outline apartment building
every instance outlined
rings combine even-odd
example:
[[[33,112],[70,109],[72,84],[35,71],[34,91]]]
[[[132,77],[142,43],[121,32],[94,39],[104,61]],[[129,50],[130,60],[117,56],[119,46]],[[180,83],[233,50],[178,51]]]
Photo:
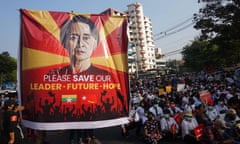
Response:
[[[154,43],[153,39],[152,26],[151,19],[145,16],[144,15],[143,11],[143,7],[141,3],[134,3],[127,5],[127,10],[123,12],[110,8],[101,13],[112,15],[127,15],[128,19],[128,34],[129,42],[128,55],[128,59],[129,73],[131,74],[135,74],[139,72],[144,72],[156,68],[155,46]]]

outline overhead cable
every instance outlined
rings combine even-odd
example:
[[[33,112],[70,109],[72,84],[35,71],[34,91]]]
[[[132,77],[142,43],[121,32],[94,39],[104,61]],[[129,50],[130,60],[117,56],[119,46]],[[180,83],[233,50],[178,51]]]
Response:
[[[189,24],[174,31],[169,33],[164,33],[164,35],[160,36],[153,40],[155,40],[155,41],[163,38],[167,36],[169,36],[173,34],[177,33],[185,29],[186,29],[194,24],[194,22],[193,22]]]
[[[156,34],[153,36],[157,36],[167,33],[169,31],[171,31],[181,26],[189,21],[190,21],[194,18],[192,17],[189,18],[182,22],[166,30]]]

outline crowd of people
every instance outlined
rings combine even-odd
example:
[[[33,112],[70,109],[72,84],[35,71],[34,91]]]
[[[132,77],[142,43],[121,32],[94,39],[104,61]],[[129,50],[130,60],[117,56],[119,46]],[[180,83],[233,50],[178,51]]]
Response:
[[[157,144],[162,142],[160,141],[177,141],[181,140],[183,143],[190,144],[196,143],[197,144],[236,144],[240,143],[240,87],[235,84],[236,78],[234,76],[234,72],[228,71],[206,72],[202,71],[198,73],[189,73],[179,76],[171,76],[131,79],[130,83],[131,101],[129,116],[129,123],[121,125],[122,135],[126,138],[130,136],[131,131],[135,131],[136,135],[142,138],[146,144]],[[1,126],[7,126],[1,128],[7,130],[8,137],[9,139],[8,144],[14,143],[11,140],[15,139],[14,144],[18,141],[21,143],[22,138],[22,132],[19,126],[19,117],[18,112],[24,109],[24,107],[18,105],[16,101],[16,95],[10,97],[6,100],[2,94],[1,102],[5,101],[1,106],[7,113],[7,123],[3,123],[1,118]],[[16,137],[11,137],[14,132]],[[201,95],[201,92],[205,92],[205,95]]]
[[[130,86],[132,98],[131,105],[131,111],[129,117],[129,123],[121,126],[123,136],[128,137],[131,130],[136,128],[136,134],[141,136],[146,144],[156,144],[162,141],[175,141],[180,140],[184,143],[189,144],[197,143],[202,144],[218,144],[222,143],[227,144],[235,144],[240,143],[240,108],[239,110],[240,102],[240,88],[236,83],[237,79],[232,71],[226,71],[208,72],[203,71],[196,73],[189,73],[179,76],[167,76],[155,78],[156,77],[131,80]]]

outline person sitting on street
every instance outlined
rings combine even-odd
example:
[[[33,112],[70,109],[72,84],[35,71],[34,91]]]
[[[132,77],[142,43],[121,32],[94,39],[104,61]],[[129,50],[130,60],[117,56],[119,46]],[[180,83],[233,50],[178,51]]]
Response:
[[[183,118],[181,125],[181,130],[182,138],[184,141],[185,142],[188,144],[198,143],[197,142],[197,141],[194,131],[194,127],[195,129],[198,125],[198,123],[195,117],[193,117],[192,111],[188,111],[184,113]]]
[[[170,116],[170,111],[167,109],[165,109],[164,112],[164,114],[160,121],[161,131],[164,139],[169,140],[175,140],[177,137],[177,135],[179,131],[179,127],[174,118]]]
[[[154,100],[153,104],[149,109],[149,111],[153,113],[155,117],[156,120],[160,120],[160,119],[163,115],[163,111],[162,106],[161,108],[157,100]]]
[[[129,120],[128,118],[129,122],[126,124],[122,124],[121,127],[122,134],[124,137],[128,137],[129,135],[129,131],[135,128],[136,128],[136,135],[138,136],[140,135],[141,127],[142,124],[141,123],[139,115],[136,111],[135,108],[136,107],[132,105],[130,108],[129,116]]]
[[[151,112],[149,112],[147,113],[148,117],[147,115],[148,119],[145,121],[144,126],[144,137],[146,144],[158,144],[158,142],[162,139],[162,135],[161,135],[159,127],[159,123],[158,121],[154,119],[154,114]]]

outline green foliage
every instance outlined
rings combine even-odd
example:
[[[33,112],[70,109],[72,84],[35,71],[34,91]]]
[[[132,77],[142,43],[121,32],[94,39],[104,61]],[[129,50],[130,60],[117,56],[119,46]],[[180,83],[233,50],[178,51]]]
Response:
[[[183,59],[185,62],[185,67],[189,67],[192,68],[193,71],[198,71],[202,69],[203,68],[206,61],[206,59],[204,55],[205,52],[206,54],[207,48],[208,43],[206,42],[196,41],[195,40],[192,44],[184,47],[182,52],[183,58]]]
[[[8,52],[2,52],[0,55],[0,85],[4,82],[10,81],[15,82],[17,81],[17,63],[16,59],[10,56]]]
[[[191,67],[195,70],[203,69],[211,65],[215,67],[231,66],[240,62],[240,0],[199,0],[199,2],[204,3],[206,7],[204,7],[199,10],[199,14],[194,14],[194,19],[196,22],[194,28],[201,31],[201,35],[199,36],[198,40],[196,40],[189,46],[184,47],[182,54],[185,61],[185,66]]]

